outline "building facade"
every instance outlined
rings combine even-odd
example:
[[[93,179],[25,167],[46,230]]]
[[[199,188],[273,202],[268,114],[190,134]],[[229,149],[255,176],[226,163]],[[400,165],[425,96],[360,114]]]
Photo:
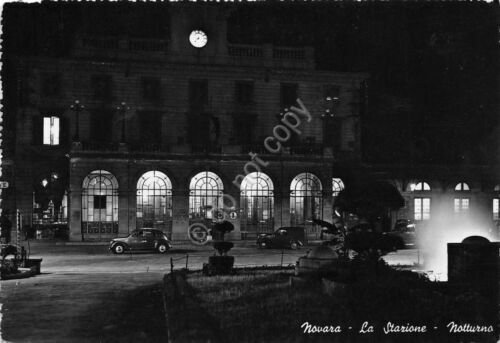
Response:
[[[3,177],[11,186],[2,193],[3,209],[19,210],[22,215],[22,227],[42,238],[69,232],[64,238],[74,241],[108,240],[141,227],[158,227],[175,240],[188,239],[188,228],[197,223],[209,224],[224,217],[234,223],[233,239],[253,239],[259,233],[272,231],[279,226],[304,225],[310,238],[318,238],[320,231],[312,219],[332,220],[335,197],[344,186],[367,174],[395,185],[406,200],[405,208],[391,214],[392,222],[401,217],[424,223],[439,216],[456,216],[473,211],[490,229],[499,224],[500,174],[497,161],[490,166],[463,165],[456,168],[436,165],[368,165],[362,161],[362,122],[367,110],[366,88],[367,74],[316,69],[314,48],[230,44],[227,40],[227,12],[216,7],[187,7],[171,8],[169,36],[157,39],[128,36],[76,36],[71,54],[61,57],[38,55],[7,55],[12,70],[8,85],[13,102],[5,109],[9,120],[5,127],[6,144],[11,144],[4,154]]]
[[[195,9],[183,8],[170,17],[170,36],[162,40],[79,36],[70,57],[22,57],[15,62],[20,98],[16,113],[14,169],[11,174],[14,196],[5,195],[6,207],[18,208],[23,216],[23,226],[30,227],[43,237],[47,227],[68,226],[70,240],[105,240],[143,226],[158,227],[175,239],[187,239],[187,229],[194,223],[208,223],[222,216],[220,209],[226,201],[225,216],[235,224],[234,238],[254,238],[258,232],[272,232],[276,226],[305,225],[311,237],[318,237],[319,231],[312,219],[331,219],[332,213],[334,166],[360,160],[360,117],[364,109],[363,88],[368,75],[315,70],[313,49],[228,44],[226,37],[226,17],[218,9],[208,8],[201,17]],[[291,111],[291,105],[304,110],[308,116]]]

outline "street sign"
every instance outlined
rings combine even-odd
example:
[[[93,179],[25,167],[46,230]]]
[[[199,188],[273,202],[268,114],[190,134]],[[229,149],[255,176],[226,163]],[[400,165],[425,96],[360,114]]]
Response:
[[[0,189],[8,188],[9,187],[9,183],[6,181],[0,181]]]

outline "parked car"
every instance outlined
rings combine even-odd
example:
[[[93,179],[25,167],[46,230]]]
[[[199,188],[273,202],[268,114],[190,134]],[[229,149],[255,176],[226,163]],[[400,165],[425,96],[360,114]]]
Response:
[[[297,249],[304,245],[305,239],[305,229],[302,227],[282,227],[271,234],[259,234],[257,238],[257,246],[260,248],[284,248]]]
[[[156,251],[160,253],[166,253],[171,247],[169,239],[161,230],[150,228],[144,228],[135,230],[126,237],[112,239],[108,248],[115,254],[121,254],[127,251]]]
[[[416,245],[416,232],[415,228],[416,228],[415,224],[411,220],[405,219],[397,219],[393,229],[385,234],[388,236],[396,238],[398,240],[398,244],[397,249],[411,248]]]

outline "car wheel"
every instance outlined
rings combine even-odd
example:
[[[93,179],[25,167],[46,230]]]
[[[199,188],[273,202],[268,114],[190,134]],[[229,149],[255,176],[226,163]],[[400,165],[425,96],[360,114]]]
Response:
[[[122,254],[125,250],[124,246],[121,244],[116,244],[113,248],[113,250],[112,248],[113,253],[118,254]]]
[[[262,249],[267,247],[266,243],[264,242],[260,242],[258,245],[258,247]]]
[[[166,253],[169,250],[167,245],[163,243],[160,243],[157,248],[158,252],[162,254]]]
[[[298,249],[299,246],[297,242],[292,242],[290,243],[290,247],[293,251],[294,250]]]

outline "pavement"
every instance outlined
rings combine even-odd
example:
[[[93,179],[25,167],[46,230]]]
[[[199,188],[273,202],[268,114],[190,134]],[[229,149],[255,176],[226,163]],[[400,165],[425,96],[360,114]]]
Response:
[[[79,244],[44,241],[23,241],[22,243],[31,258],[42,258],[41,274],[31,278],[0,281],[0,342],[155,342],[164,341],[166,329],[161,289],[164,275],[173,268],[201,269],[203,264],[214,252],[211,246],[196,246],[189,243],[176,243],[167,254],[143,253],[116,255],[109,252],[107,243],[87,243]],[[305,254],[305,249],[293,251],[261,250],[256,247],[238,243],[231,251],[236,258],[236,266],[277,265],[287,265],[295,262],[298,257]]]
[[[173,268],[200,269],[213,253],[212,246],[196,246],[186,242],[176,243],[167,254],[142,253],[115,255],[109,252],[107,244],[35,241],[29,241],[22,244],[28,251],[31,258],[42,258],[41,270],[42,274],[26,279],[0,281],[0,342],[161,342],[166,337],[163,304],[161,290],[163,276]],[[237,242],[231,252],[236,257],[236,266],[279,265],[292,265],[313,246],[309,246],[299,250],[258,249],[252,242]],[[387,256],[395,264],[411,264],[417,259],[416,251],[405,251]]]

